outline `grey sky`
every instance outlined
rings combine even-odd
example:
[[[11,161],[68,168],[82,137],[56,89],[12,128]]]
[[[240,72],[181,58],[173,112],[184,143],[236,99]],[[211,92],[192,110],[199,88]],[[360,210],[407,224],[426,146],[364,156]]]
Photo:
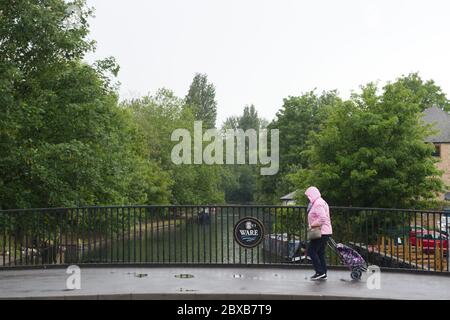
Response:
[[[288,0],[265,1],[260,0],[88,0],[88,4],[96,9],[96,18],[91,21],[91,37],[98,42],[96,54],[87,56],[90,61],[112,55],[116,57],[120,65],[121,98],[131,98],[154,92],[164,86],[184,98],[195,72],[206,73],[215,85],[218,104],[218,125],[229,115],[240,114],[244,105],[254,103],[262,117],[272,119],[282,104],[282,98],[314,89],[323,90],[338,89],[342,96],[347,97],[351,90],[357,90],[361,84],[378,80],[382,83],[407,73],[418,71],[424,79],[434,79],[446,92],[450,94],[450,1],[374,0],[316,0],[312,1]]]

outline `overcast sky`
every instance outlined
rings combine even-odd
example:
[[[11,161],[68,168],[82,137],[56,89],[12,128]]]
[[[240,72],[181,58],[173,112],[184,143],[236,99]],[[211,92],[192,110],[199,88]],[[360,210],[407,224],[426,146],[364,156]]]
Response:
[[[353,90],[370,81],[387,82],[403,74],[418,71],[424,79],[433,79],[450,95],[450,1],[375,0],[317,0],[311,1],[287,0],[88,0],[88,5],[95,7],[95,17],[91,22],[91,38],[97,40],[97,52],[88,56],[89,61],[113,55],[121,66],[120,78],[122,99],[137,97],[153,92],[162,87],[172,89],[178,96],[185,97],[195,72],[206,73],[216,88],[216,98],[218,102],[218,125],[228,116],[240,114],[244,105],[254,104],[261,115],[270,120],[281,107],[283,98],[317,88],[319,91],[337,89],[345,98]]]

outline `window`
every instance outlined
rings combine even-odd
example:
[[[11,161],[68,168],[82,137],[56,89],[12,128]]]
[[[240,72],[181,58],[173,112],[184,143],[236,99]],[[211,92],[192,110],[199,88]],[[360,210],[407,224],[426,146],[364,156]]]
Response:
[[[439,144],[434,144],[435,148],[435,150],[433,154],[434,157],[440,157],[441,155],[441,145]]]

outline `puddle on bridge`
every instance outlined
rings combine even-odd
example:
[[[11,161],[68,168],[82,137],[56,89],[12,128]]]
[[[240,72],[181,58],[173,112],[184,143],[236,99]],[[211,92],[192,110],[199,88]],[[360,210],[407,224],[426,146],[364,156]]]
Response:
[[[149,277],[148,276],[148,274],[140,273],[132,272],[128,272],[127,275],[134,275],[134,277],[141,278]]]
[[[148,274],[135,274],[135,277],[140,278],[144,278],[148,276]]]
[[[182,292],[196,292],[199,290],[189,289],[180,288],[179,291]]]
[[[188,274],[178,274],[180,275],[175,275],[175,278],[184,279],[189,279],[194,278],[194,275]]]

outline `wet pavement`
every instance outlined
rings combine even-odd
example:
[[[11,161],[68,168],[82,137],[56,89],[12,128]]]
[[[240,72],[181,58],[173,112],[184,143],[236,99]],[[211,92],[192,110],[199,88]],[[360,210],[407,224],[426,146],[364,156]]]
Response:
[[[352,281],[348,271],[330,269],[327,281],[314,282],[309,279],[313,272],[307,269],[244,268],[113,268],[81,268],[81,289],[72,291],[66,289],[66,281],[69,276],[64,269],[28,270],[14,270],[0,271],[0,299],[148,299],[241,299],[250,300],[273,299],[436,299],[450,299],[450,276],[425,274],[380,272],[380,289],[369,289],[367,284],[368,274],[364,274],[361,281]],[[370,282],[373,286],[377,282]]]

